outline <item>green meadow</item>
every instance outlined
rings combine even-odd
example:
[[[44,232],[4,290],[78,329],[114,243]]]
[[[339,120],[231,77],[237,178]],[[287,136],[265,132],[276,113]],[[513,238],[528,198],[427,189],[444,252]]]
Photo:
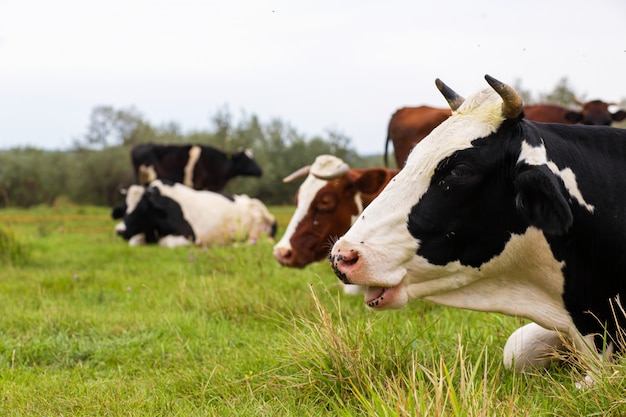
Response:
[[[345,295],[325,261],[300,270],[282,268],[272,257],[272,242],[222,247],[165,249],[157,246],[130,247],[112,232],[115,224],[106,207],[63,206],[0,211],[0,416],[614,416],[626,415],[626,384],[623,359],[601,370],[594,385],[581,391],[574,386],[584,373],[577,360],[530,374],[517,374],[501,367],[502,349],[510,333],[526,321],[500,315],[459,310],[417,301],[398,311],[372,312],[365,308],[362,296]],[[294,207],[269,207],[278,219],[282,234]]]

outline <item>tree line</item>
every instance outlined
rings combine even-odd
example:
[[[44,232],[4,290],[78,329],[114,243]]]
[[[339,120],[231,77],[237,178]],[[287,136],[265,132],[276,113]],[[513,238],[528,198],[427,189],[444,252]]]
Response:
[[[350,138],[336,131],[327,131],[323,136],[307,137],[279,118],[263,124],[255,115],[243,115],[237,123],[228,109],[221,109],[211,119],[212,129],[184,134],[176,123],[170,123],[160,126],[151,125],[136,109],[118,109],[108,106],[99,106],[92,110],[86,135],[74,142],[69,151],[49,151],[33,148],[16,148],[0,152],[0,207],[29,207],[42,204],[52,205],[61,198],[77,204],[112,206],[124,200],[119,191],[135,182],[130,157],[130,148],[139,143],[199,144],[213,146],[228,152],[242,148],[252,149],[255,158],[264,171],[262,178],[239,177],[230,181],[225,192],[245,194],[259,198],[267,204],[292,204],[298,183],[284,184],[281,179],[298,168],[311,163],[318,154],[333,154],[343,159],[351,165],[360,167],[380,165],[381,161],[360,157],[352,146]]]
[[[75,140],[70,151],[46,151],[34,148],[16,148],[0,152],[0,207],[29,207],[43,204],[52,205],[59,199],[66,199],[77,204],[111,206],[123,201],[119,190],[135,182],[129,153],[132,146],[141,143],[197,144],[210,145],[225,151],[235,151],[241,148],[250,148],[265,174],[260,178],[239,177],[232,180],[225,191],[230,193],[245,194],[258,198],[270,205],[291,204],[299,183],[283,184],[282,178],[299,168],[312,162],[318,154],[332,154],[342,158],[352,166],[365,167],[382,165],[382,156],[361,157],[353,148],[350,139],[341,133],[329,130],[322,136],[308,137],[278,118],[263,124],[255,115],[243,115],[237,123],[227,108],[220,109],[211,119],[212,128],[183,134],[179,125],[173,122],[155,126],[148,122],[136,108],[116,109],[110,106],[99,106],[92,110],[87,131],[82,138]],[[576,99],[586,99],[575,94],[567,78],[561,78],[551,92],[534,95],[517,80],[513,85],[527,104],[548,102],[570,107],[574,107]]]

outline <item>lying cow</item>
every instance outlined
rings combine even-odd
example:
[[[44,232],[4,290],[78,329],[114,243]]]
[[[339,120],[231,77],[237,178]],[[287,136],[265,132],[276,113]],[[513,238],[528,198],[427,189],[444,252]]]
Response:
[[[116,232],[132,245],[157,242],[164,246],[224,244],[235,241],[247,241],[255,244],[266,232],[269,238],[273,238],[276,232],[276,220],[259,200],[243,195],[236,195],[230,198],[221,194],[208,191],[197,191],[181,184],[165,184],[159,180],[155,180],[148,186],[133,185],[127,191],[123,221],[116,226]]]
[[[327,259],[330,246],[333,240],[344,234],[362,211],[378,194],[389,181],[399,171],[382,168],[358,169],[350,168],[343,160],[331,155],[319,155],[313,164],[302,168],[289,175],[282,181],[289,182],[303,177],[307,177],[298,190],[296,198],[297,207],[282,238],[274,247],[274,257],[284,266],[303,268],[310,263]]]
[[[505,365],[519,370],[546,365],[546,347],[560,347],[562,337],[584,354],[589,354],[588,346],[601,348],[603,333],[616,342],[618,330],[626,321],[614,301],[626,292],[626,130],[609,127],[535,123],[523,119],[521,97],[510,87],[486,75],[490,87],[464,100],[437,79],[437,84],[453,110],[452,115],[416,146],[403,169],[365,210],[348,232],[334,244],[331,254],[332,265],[342,282],[368,286],[364,301],[372,309],[400,308],[413,299],[425,299],[448,306],[524,317],[535,322],[521,328],[511,336],[505,350]]]

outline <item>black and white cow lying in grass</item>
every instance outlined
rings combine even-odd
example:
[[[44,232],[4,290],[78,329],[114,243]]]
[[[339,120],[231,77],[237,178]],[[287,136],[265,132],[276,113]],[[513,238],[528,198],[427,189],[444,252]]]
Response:
[[[561,347],[562,337],[585,355],[602,348],[604,334],[610,344],[620,350],[618,333],[626,321],[615,300],[626,295],[626,130],[608,127],[538,123],[524,120],[521,97],[510,87],[486,75],[490,87],[464,100],[437,79],[437,85],[452,108],[453,114],[413,149],[404,168],[366,209],[347,233],[334,244],[330,256],[333,268],[343,282],[368,287],[364,302],[373,309],[400,308],[413,299],[424,299],[448,306],[524,317],[533,321],[513,334],[505,347],[505,365],[521,370],[549,364],[545,356],[552,347]]]
[[[244,195],[227,196],[209,191],[198,191],[178,183],[166,184],[159,180],[155,180],[148,186],[133,185],[127,190],[125,203],[122,209],[118,208],[113,210],[113,218],[121,217],[123,212],[123,221],[116,226],[116,233],[134,245],[157,242],[161,245],[172,247],[192,244],[201,245],[224,244],[237,241],[247,241],[253,244],[266,234],[272,240],[276,232],[276,221],[261,201]]]

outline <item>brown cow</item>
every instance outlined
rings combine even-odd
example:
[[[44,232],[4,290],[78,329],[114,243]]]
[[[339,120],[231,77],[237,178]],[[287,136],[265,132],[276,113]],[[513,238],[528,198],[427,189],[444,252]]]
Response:
[[[397,110],[391,117],[388,127],[388,132],[384,152],[384,160],[385,166],[389,166],[388,161],[388,144],[391,139],[394,147],[394,151],[397,167],[403,167],[407,156],[415,144],[425,137],[437,126],[451,115],[451,109],[436,108],[427,106],[421,106],[417,107],[404,107]]]
[[[530,120],[540,122],[570,124],[574,124],[578,123],[580,119],[579,117],[580,113],[562,106],[554,104],[538,104],[534,105],[530,105],[524,106],[524,118]]]
[[[553,104],[541,104],[524,106],[524,117],[529,120],[541,122],[569,124],[600,125],[604,125],[608,126],[615,122],[623,121],[626,117],[626,111],[620,110],[612,114],[608,108],[613,103],[607,103],[600,100],[594,100],[587,102],[575,101],[583,108],[579,111]]]
[[[576,101],[583,109],[579,112],[575,112],[580,114],[578,117],[578,123],[588,125],[604,125],[609,126],[614,122],[619,122],[626,119],[626,111],[621,110],[621,109],[614,113],[609,112],[609,107],[614,103],[607,103],[600,100],[594,100],[584,103],[577,100]]]
[[[388,128],[388,133],[385,145],[384,156],[385,165],[388,166],[387,150],[389,141],[393,143],[396,162],[398,167],[403,167],[410,150],[422,139],[451,114],[450,109],[441,109],[424,106],[418,107],[405,107],[398,110],[391,117]],[[579,111],[553,104],[540,104],[524,106],[524,118],[528,120],[551,123],[597,125],[609,125],[613,122],[618,122],[626,119],[626,112],[622,110],[612,113],[608,110],[611,103],[607,103],[600,100],[593,100],[585,103],[577,100],[575,101],[583,108]]]
[[[365,207],[371,202],[398,171],[384,168],[352,169],[342,160],[331,155],[319,155],[311,166],[304,167],[285,178],[284,183],[307,176],[298,191],[296,209],[282,238],[274,247],[274,256],[283,266],[303,268],[310,263],[326,259],[333,240],[343,235]]]

